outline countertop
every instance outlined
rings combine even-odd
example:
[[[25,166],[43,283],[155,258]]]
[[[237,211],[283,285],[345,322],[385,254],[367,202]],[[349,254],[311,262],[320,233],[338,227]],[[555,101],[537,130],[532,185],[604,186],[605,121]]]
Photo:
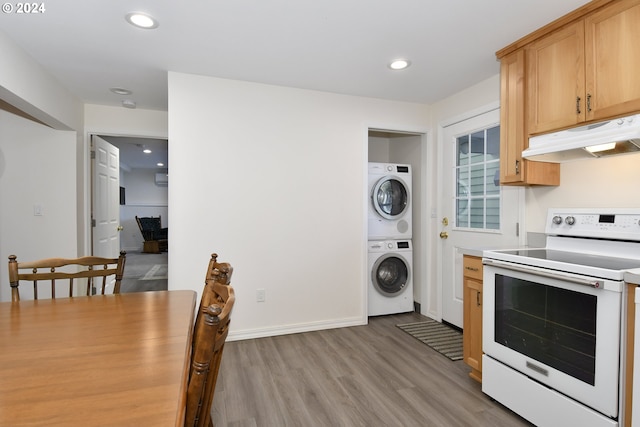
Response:
[[[543,233],[527,232],[526,240],[526,244],[518,246],[519,245],[484,246],[480,247],[462,247],[458,248],[459,253],[470,256],[483,257],[483,252],[486,250],[507,250],[511,249],[534,248],[542,248],[546,246],[546,235]]]
[[[459,247],[458,250],[462,255],[481,257],[483,257],[483,252],[489,250],[503,250],[522,249],[528,246],[495,246],[491,247],[487,246],[482,247]]]
[[[463,255],[468,256],[482,257],[484,248],[478,248],[467,247],[463,248],[458,248],[459,252]]]
[[[625,272],[624,279],[625,282],[628,283],[639,284],[640,286],[640,269],[632,269],[634,270],[629,270]]]

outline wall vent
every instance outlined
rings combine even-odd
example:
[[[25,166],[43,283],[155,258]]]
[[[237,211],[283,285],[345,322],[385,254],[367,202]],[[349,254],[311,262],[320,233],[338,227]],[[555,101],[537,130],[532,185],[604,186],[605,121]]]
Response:
[[[155,184],[158,186],[167,186],[168,184],[168,173],[156,173],[155,176]]]

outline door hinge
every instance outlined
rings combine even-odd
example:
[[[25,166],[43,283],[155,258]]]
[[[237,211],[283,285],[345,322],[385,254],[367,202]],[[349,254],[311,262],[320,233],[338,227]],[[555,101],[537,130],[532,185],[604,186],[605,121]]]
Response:
[[[95,219],[91,219],[91,227],[96,227],[96,221]]]
[[[516,225],[516,236],[519,236],[520,234],[519,226],[519,222],[517,222]]]
[[[92,160],[96,158],[96,154],[95,150],[91,150],[90,155],[90,157]]]

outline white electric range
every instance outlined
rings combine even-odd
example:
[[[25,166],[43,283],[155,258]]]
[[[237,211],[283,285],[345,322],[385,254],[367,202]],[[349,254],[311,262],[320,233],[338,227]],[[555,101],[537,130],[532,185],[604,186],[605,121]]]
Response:
[[[625,271],[640,268],[640,209],[549,209],[546,226],[547,243],[545,247],[484,251],[483,320],[483,391],[538,426],[576,425],[601,426],[619,426],[623,402],[622,396],[624,311],[626,298]]]

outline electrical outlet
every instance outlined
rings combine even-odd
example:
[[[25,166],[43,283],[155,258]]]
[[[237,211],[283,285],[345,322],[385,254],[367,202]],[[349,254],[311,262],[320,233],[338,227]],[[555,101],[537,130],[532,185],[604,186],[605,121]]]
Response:
[[[265,302],[266,297],[266,293],[265,289],[257,289],[256,292],[256,301],[259,302]]]

